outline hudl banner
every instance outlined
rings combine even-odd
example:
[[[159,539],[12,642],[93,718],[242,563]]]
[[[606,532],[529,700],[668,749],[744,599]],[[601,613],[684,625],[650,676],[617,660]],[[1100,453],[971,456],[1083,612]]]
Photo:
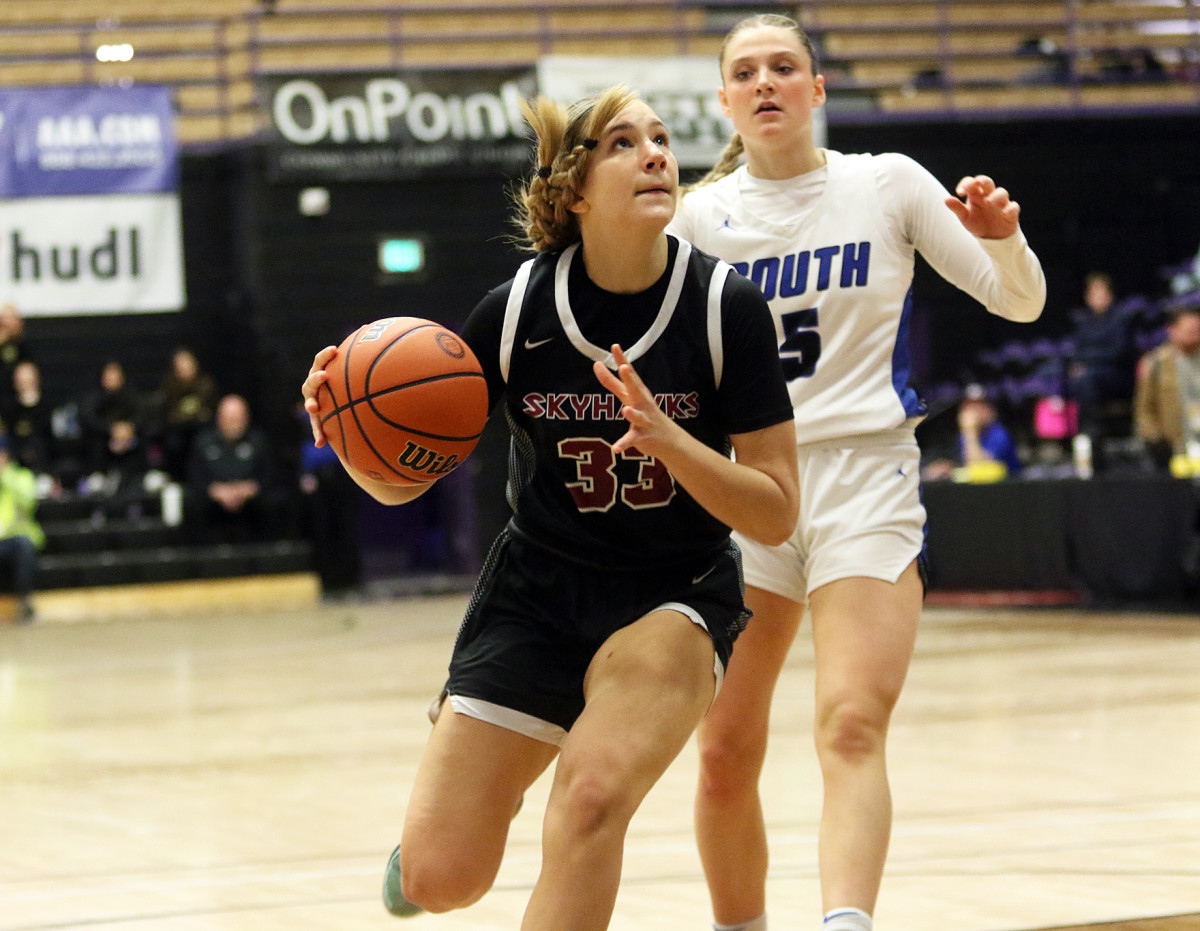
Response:
[[[269,177],[276,181],[407,179],[432,176],[520,173],[531,163],[531,148],[518,102],[536,94],[536,76],[532,67],[351,73],[274,74],[259,78],[258,90],[270,125],[267,147]]]
[[[11,301],[27,316],[181,310],[185,302],[180,208],[178,195],[179,165],[169,90],[158,87],[82,87],[0,90],[0,301]]]
[[[88,87],[0,90],[0,198],[113,193],[171,192],[178,188],[178,165],[170,95],[167,88],[147,86],[92,88]]]
[[[0,300],[11,301],[27,316],[180,310],[184,305],[184,296],[179,201],[172,193],[70,197],[22,198],[0,203]]]

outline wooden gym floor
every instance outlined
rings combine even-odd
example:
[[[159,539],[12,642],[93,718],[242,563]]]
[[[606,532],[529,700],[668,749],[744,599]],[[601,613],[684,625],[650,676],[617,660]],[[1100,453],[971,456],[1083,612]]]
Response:
[[[400,830],[408,786],[428,730],[424,707],[439,686],[465,598],[457,595],[348,605],[320,605],[304,582],[263,581],[264,597],[236,588],[154,589],[144,597],[43,604],[35,625],[0,624],[0,930],[83,929],[107,931],[363,931],[397,926],[378,902],[381,870]],[[891,739],[891,767],[896,817],[889,867],[876,917],[878,931],[1011,931],[1079,926],[1110,931],[1193,931],[1200,928],[1200,618],[1181,615],[929,607]],[[769,893],[773,928],[807,930],[820,924],[815,850],[820,784],[811,745],[811,648],[802,634],[779,689],[764,787],[773,852]],[[631,825],[623,885],[612,926],[617,931],[706,931],[710,918],[689,824],[696,752],[689,746],[658,785]],[[509,849],[496,888],[471,910],[406,922],[411,931],[515,929],[536,872],[544,777],[514,822]]]

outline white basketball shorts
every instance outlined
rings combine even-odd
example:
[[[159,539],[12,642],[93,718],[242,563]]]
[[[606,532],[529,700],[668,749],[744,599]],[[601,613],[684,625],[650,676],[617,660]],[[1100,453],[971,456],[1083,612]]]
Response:
[[[859,436],[800,446],[799,455],[800,479],[800,518],[792,539],[779,546],[765,545],[734,534],[743,552],[745,583],[805,604],[811,592],[830,582],[849,577],[869,577],[894,582],[924,548],[926,515],[920,499],[919,476],[920,451],[911,430],[900,429],[867,436]]]

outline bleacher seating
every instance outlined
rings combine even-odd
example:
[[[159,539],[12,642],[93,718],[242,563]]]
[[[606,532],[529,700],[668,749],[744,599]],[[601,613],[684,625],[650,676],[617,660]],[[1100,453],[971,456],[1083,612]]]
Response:
[[[925,386],[923,393],[931,420],[957,407],[968,384],[979,384],[1016,440],[1028,467],[1024,475],[1031,478],[1073,474],[1070,462],[1062,459],[1075,428],[1060,436],[1039,432],[1039,407],[1048,400],[1071,403],[1067,371],[1076,347],[1070,334],[1058,337],[1042,336],[1029,339],[1015,339],[979,350],[966,362],[956,378]],[[1132,350],[1138,358],[1167,339],[1165,325],[1169,311],[1175,306],[1200,306],[1200,289],[1158,296],[1130,295],[1114,303],[1113,311],[1128,320]],[[1131,462],[1137,460],[1137,440],[1132,438],[1132,397],[1108,400],[1099,413],[1098,443],[1117,450]],[[946,417],[937,428],[944,432],[952,427],[953,417]],[[1173,270],[1163,269],[1165,277]]]
[[[459,63],[496,64],[531,63],[544,54],[714,55],[729,24],[749,11],[773,7],[736,0],[618,0],[544,0],[534,4],[505,0],[359,0],[344,4],[315,0],[74,0],[58,4],[0,4],[0,85],[135,82],[166,83],[176,88],[180,139],[186,144],[247,138],[262,126],[252,92],[255,75],[280,70],[367,69]],[[1197,3],[1127,2],[1120,0],[808,0],[802,4],[778,4],[777,10],[796,14],[820,46],[831,92],[866,93],[879,115],[975,111],[1197,108],[1200,104],[1200,8]],[[131,62],[98,63],[97,47],[125,41],[136,49]],[[1162,69],[1149,73],[1142,68],[1148,54]]]
[[[154,583],[258,575],[276,575],[308,572],[311,568],[311,548],[307,541],[291,538],[265,542],[211,545],[190,544],[179,526],[168,525],[162,518],[160,495],[148,493],[133,502],[120,517],[106,514],[104,498],[81,493],[48,498],[39,504],[38,517],[48,540],[39,560],[35,590],[45,590]]]

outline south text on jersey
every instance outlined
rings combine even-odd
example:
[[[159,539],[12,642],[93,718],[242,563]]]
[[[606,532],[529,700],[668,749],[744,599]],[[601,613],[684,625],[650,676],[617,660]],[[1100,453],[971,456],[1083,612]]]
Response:
[[[843,246],[830,246],[779,256],[764,257],[750,262],[733,262],[733,268],[758,286],[767,300],[802,295],[810,289],[810,278],[814,278],[815,291],[827,291],[835,279],[842,288],[867,286],[872,243],[867,241],[859,243],[848,243]]]

